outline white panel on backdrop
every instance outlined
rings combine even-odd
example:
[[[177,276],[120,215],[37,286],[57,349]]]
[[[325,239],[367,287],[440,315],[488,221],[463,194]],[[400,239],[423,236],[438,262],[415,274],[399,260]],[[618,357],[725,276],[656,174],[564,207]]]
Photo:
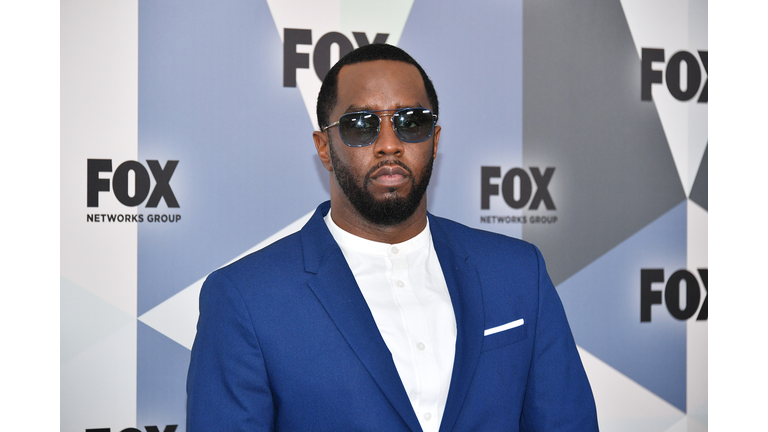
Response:
[[[131,314],[136,315],[137,247],[137,225],[133,223],[109,223],[87,222],[87,214],[137,214],[136,209],[124,206],[109,192],[99,192],[99,207],[86,208],[87,188],[87,159],[111,159],[114,169],[124,161],[137,159],[138,59],[138,1],[132,0],[107,2],[95,0],[66,0],[61,5],[61,224],[61,275]],[[109,179],[109,173],[101,173],[100,178]]]
[[[278,0],[267,0],[274,21],[281,38],[284,42],[284,29],[311,29],[312,45],[298,45],[296,52],[309,54],[309,69],[299,68],[296,72],[297,86],[300,90],[308,113],[312,121],[313,126],[317,127],[316,103],[318,94],[322,83],[312,66],[314,61],[313,47],[322,36],[331,32],[341,32],[357,48],[353,32],[365,32],[369,42],[373,42],[377,34],[387,34],[386,44],[397,45],[413,5],[413,0],[394,0],[384,3],[372,1],[348,0],[339,0],[323,2],[308,2],[301,0],[282,1]],[[331,64],[336,63],[339,58],[337,45],[332,47]]]
[[[694,432],[693,425],[698,425],[706,429],[708,425],[708,321],[688,321],[687,326],[687,410],[691,425],[690,432]],[[695,203],[689,200],[688,204],[687,240],[688,244],[687,269],[708,269],[708,212]]]
[[[707,428],[690,419],[690,417],[685,417],[673,426],[665,431],[663,432],[706,432]]]
[[[687,377],[687,413],[689,432],[697,430],[707,430],[708,424],[708,321],[689,321],[687,325],[687,350],[688,358],[686,371]]]
[[[652,69],[662,72],[661,83],[651,85],[653,98],[684,188],[687,195],[691,191],[708,139],[708,103],[697,102],[707,81],[706,58],[702,60],[697,51],[707,51],[707,0],[620,0],[638,53],[641,60],[643,48],[664,49],[664,61],[653,62]],[[677,100],[668,90],[665,66],[672,56],[679,51],[688,51],[698,58],[698,66],[701,76],[700,88],[692,99],[685,101]],[[680,70],[680,87],[688,90],[686,79],[688,66],[684,61]]]
[[[61,329],[61,347],[60,360],[63,365],[106,338],[124,326],[131,323],[135,325],[135,317],[122,310],[98,296],[62,277],[60,283]]]
[[[61,366],[61,432],[81,432],[87,429],[102,428],[111,428],[121,430],[136,423],[136,407],[137,391],[136,382],[137,360],[137,329],[135,319],[100,342],[83,351]]]
[[[137,289],[137,227],[135,223],[88,222],[88,214],[137,215],[136,209],[122,205],[111,192],[100,192],[98,207],[87,207],[87,159],[110,159],[114,169],[124,161],[137,159],[138,56],[138,4],[136,0],[105,1],[93,0],[66,0],[61,3],[61,267],[62,284],[61,431],[78,431],[100,427],[125,427],[136,423],[137,330],[136,325]],[[100,178],[109,179],[111,173],[102,172]]]

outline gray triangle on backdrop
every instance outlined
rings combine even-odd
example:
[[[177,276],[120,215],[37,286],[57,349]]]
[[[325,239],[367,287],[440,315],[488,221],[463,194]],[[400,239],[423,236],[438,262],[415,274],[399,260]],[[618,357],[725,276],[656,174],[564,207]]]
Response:
[[[557,285],[687,198],[686,197],[654,103],[641,100],[641,64],[619,0],[586,0],[575,2],[529,0],[524,2],[523,101],[523,163],[529,167],[555,167],[549,190],[557,209],[528,211],[529,215],[558,215],[555,224],[525,224],[522,237],[542,249],[553,282]]]
[[[694,202],[706,210],[708,210],[708,143],[706,148],[699,167],[689,198]]]

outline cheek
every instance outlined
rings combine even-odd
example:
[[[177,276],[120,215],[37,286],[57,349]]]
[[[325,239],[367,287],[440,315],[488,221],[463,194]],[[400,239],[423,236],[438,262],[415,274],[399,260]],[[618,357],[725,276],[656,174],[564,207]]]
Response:
[[[349,155],[345,158],[345,162],[348,168],[356,177],[360,177],[364,176],[371,167],[369,158],[366,158],[360,151],[360,154],[355,154]]]
[[[419,168],[426,166],[435,156],[435,152],[431,143],[418,150],[418,154],[414,156],[416,158],[413,160],[417,161]]]
[[[363,177],[366,174],[369,167],[369,161],[365,152],[359,151],[348,151],[351,150],[362,150],[360,149],[347,148],[343,149],[335,149],[332,156],[333,165],[335,170],[342,168],[349,174],[357,178]]]

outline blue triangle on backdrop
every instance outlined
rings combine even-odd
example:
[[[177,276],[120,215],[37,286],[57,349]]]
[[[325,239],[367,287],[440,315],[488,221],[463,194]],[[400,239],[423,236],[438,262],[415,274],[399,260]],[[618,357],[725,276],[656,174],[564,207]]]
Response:
[[[186,432],[186,377],[190,359],[190,351],[176,342],[170,339],[138,320],[137,367],[137,423],[140,427],[151,426],[157,426],[160,431],[164,430],[166,425],[179,425],[174,432]]]

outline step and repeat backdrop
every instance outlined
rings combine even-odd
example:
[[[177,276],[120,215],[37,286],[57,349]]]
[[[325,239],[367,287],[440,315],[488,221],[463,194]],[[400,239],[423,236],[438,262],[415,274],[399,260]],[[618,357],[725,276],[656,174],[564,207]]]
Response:
[[[475,227],[521,238],[540,246],[561,297],[594,392],[602,431],[688,432],[707,431],[707,383],[708,67],[707,0],[515,0],[492,2],[390,0],[386,2],[351,0],[161,0],[62,0],[61,9],[61,431],[185,431],[185,382],[201,284],[209,272],[300,228],[319,203],[329,198],[328,175],[316,156],[311,134],[316,129],[315,104],[322,77],[341,54],[366,44],[384,42],[402,47],[421,63],[434,82],[440,99],[442,135],[428,199],[430,212]]]

